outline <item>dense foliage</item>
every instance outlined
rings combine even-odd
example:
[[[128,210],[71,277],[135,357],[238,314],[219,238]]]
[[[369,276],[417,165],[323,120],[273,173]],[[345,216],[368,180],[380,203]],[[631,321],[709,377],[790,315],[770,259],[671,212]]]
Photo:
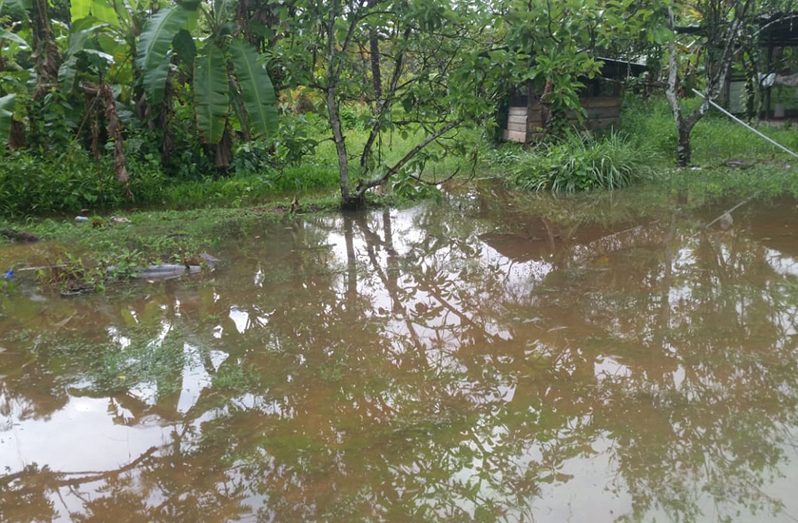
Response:
[[[593,173],[600,181],[569,180],[581,158],[595,157],[600,165],[605,139],[573,138],[567,114],[584,115],[579,99],[587,80],[603,75],[601,57],[608,56],[650,64],[641,90],[646,96],[666,86],[676,124],[668,133],[681,164],[690,162],[692,130],[709,106],[688,101],[696,87],[708,98],[718,97],[732,63],[753,77],[760,57],[756,43],[757,16],[790,12],[792,2],[785,0],[564,0],[559,2],[515,0],[207,0],[114,2],[110,0],[6,0],[0,3],[0,138],[4,143],[3,212],[19,214],[96,207],[173,202],[162,195],[177,183],[217,185],[227,177],[253,176],[254,192],[338,186],[344,205],[359,206],[367,191],[400,174],[405,185],[436,166],[476,156],[483,142],[474,135],[494,136],[500,108],[512,91],[536,96],[543,108],[545,152],[537,166],[536,187],[549,189],[561,186],[582,188],[619,186],[636,178],[628,164],[608,179],[602,169]],[[97,173],[91,181],[74,182],[85,172]],[[548,161],[562,155],[564,162]]]

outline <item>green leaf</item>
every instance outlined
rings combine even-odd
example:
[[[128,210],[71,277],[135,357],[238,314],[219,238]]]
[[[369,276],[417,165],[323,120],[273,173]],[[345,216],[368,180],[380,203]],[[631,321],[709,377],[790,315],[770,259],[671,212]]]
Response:
[[[74,86],[75,80],[77,73],[77,65],[78,59],[77,55],[71,55],[65,59],[59,68],[58,75],[60,83],[62,84],[67,92],[71,92]]]
[[[30,0],[0,0],[0,15],[10,14],[19,16],[25,19],[28,19],[28,11],[31,9],[32,5]]]
[[[160,11],[146,21],[139,42],[136,64],[143,73],[143,86],[148,99],[151,104],[158,104],[163,100],[168,72],[170,67],[169,52],[176,34],[186,25],[190,12],[181,6],[174,6]]]
[[[265,68],[257,63],[257,51],[241,39],[235,39],[229,47],[235,70],[242,92],[243,102],[248,118],[249,124],[255,134],[265,135],[275,131],[277,123],[277,106],[275,92],[270,78]]]
[[[217,144],[223,136],[229,108],[229,84],[224,52],[213,43],[208,43],[196,58],[194,73],[194,89],[197,124],[203,136],[204,142],[210,144]]]
[[[77,73],[78,55],[86,50],[86,44],[93,35],[107,27],[107,24],[98,24],[97,20],[88,17],[79,20],[74,24],[68,40],[67,52],[58,72],[59,80],[63,87],[68,91],[72,90]]]
[[[115,26],[119,26],[119,20],[115,9],[112,3],[107,0],[92,0],[91,14],[98,19]]]
[[[7,141],[10,134],[13,116],[12,112],[14,105],[16,94],[9,94],[0,98],[0,143],[5,144]]]
[[[90,15],[91,10],[92,0],[71,0],[70,5],[70,11],[71,21],[74,22],[78,20],[86,17]]]
[[[196,47],[193,38],[189,32],[181,29],[174,38],[173,43],[173,47],[178,56],[178,60],[193,69],[194,62],[196,55]]]
[[[84,49],[83,53],[91,57],[93,57],[109,66],[113,65],[115,61],[114,57],[110,54],[96,49]]]
[[[71,0],[70,7],[70,15],[72,23],[89,16],[93,16],[99,20],[117,26],[119,21],[116,11],[112,3],[107,0]]]
[[[24,49],[28,49],[29,47],[28,43],[25,40],[15,33],[8,31],[4,29],[0,29],[0,40],[7,40],[13,42],[17,44]]]

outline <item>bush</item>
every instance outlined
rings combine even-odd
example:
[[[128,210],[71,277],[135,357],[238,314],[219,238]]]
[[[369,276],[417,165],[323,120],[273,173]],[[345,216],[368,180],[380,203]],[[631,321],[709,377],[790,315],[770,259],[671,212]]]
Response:
[[[303,160],[314,155],[319,141],[315,136],[324,133],[317,130],[318,124],[304,116],[285,116],[280,119],[278,128],[274,134],[268,138],[240,143],[236,149],[233,161],[233,170],[238,175],[260,173],[267,170],[276,169],[299,165]]]
[[[6,216],[20,216],[34,214],[47,214],[67,212],[77,212],[83,209],[110,209],[127,203],[125,191],[116,180],[111,158],[106,158],[96,163],[85,152],[75,149],[53,158],[43,158],[24,152],[11,153],[4,156],[0,162],[0,214]],[[128,167],[131,174],[131,191],[142,200],[148,200],[158,193],[164,182],[164,178],[158,166],[145,163],[131,162]]]
[[[561,142],[539,146],[531,151],[518,151],[504,155],[499,161],[506,164],[512,162],[511,171],[515,184],[524,190],[563,192],[572,192],[596,189],[605,189],[612,190],[628,186],[638,180],[647,176],[651,153],[642,148],[634,146],[615,132],[599,139],[587,134],[579,134],[571,133]]]

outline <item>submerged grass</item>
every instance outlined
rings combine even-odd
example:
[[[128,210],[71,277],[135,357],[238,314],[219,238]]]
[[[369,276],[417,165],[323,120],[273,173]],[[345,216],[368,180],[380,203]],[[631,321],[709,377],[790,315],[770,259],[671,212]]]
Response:
[[[319,211],[336,208],[338,204],[337,196],[330,194],[303,200],[298,206],[286,199],[273,201],[262,207],[155,211],[129,213],[120,221],[107,216],[94,216],[85,222],[50,218],[15,221],[0,218],[0,229],[23,230],[38,237],[41,241],[36,248],[36,257],[32,261],[30,252],[24,250],[21,258],[14,259],[0,254],[3,272],[14,269],[19,277],[23,277],[23,270],[31,263],[45,268],[37,272],[40,282],[64,290],[97,290],[114,281],[128,279],[142,266],[161,263],[198,264],[201,251],[212,251],[223,239],[236,238],[244,239],[256,235],[259,224],[280,220],[298,213]],[[106,270],[111,266],[116,267],[111,273]]]
[[[11,269],[16,272],[15,281],[27,275],[36,275],[40,283],[66,291],[103,290],[108,284],[129,279],[142,267],[152,264],[168,263],[198,265],[203,263],[201,254],[204,250],[223,258],[215,249],[224,241],[235,239],[245,242],[260,234],[264,223],[293,219],[296,215],[337,210],[340,205],[338,193],[333,192],[300,199],[279,198],[255,207],[132,212],[119,217],[94,215],[84,222],[52,218],[29,218],[23,221],[0,218],[0,230],[9,229],[31,233],[42,240],[31,248],[13,248],[11,242],[0,237],[0,260],[0,275]],[[399,206],[405,201],[393,195],[369,196],[369,206]],[[35,273],[31,267],[43,267]]]

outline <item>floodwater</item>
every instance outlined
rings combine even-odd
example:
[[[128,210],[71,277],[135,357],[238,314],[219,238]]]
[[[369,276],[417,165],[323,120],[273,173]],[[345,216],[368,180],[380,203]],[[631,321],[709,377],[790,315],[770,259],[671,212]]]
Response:
[[[103,295],[66,299],[25,287],[0,300],[0,521],[651,521],[795,521],[798,517],[798,208],[793,201],[753,203],[736,212],[732,229],[701,229],[718,209],[616,218],[596,203],[596,220],[575,218],[568,199],[550,203],[565,219],[556,220],[470,192],[410,209],[347,215],[317,215],[224,232],[228,239],[214,254],[224,261],[213,273],[168,282],[142,283]]]

